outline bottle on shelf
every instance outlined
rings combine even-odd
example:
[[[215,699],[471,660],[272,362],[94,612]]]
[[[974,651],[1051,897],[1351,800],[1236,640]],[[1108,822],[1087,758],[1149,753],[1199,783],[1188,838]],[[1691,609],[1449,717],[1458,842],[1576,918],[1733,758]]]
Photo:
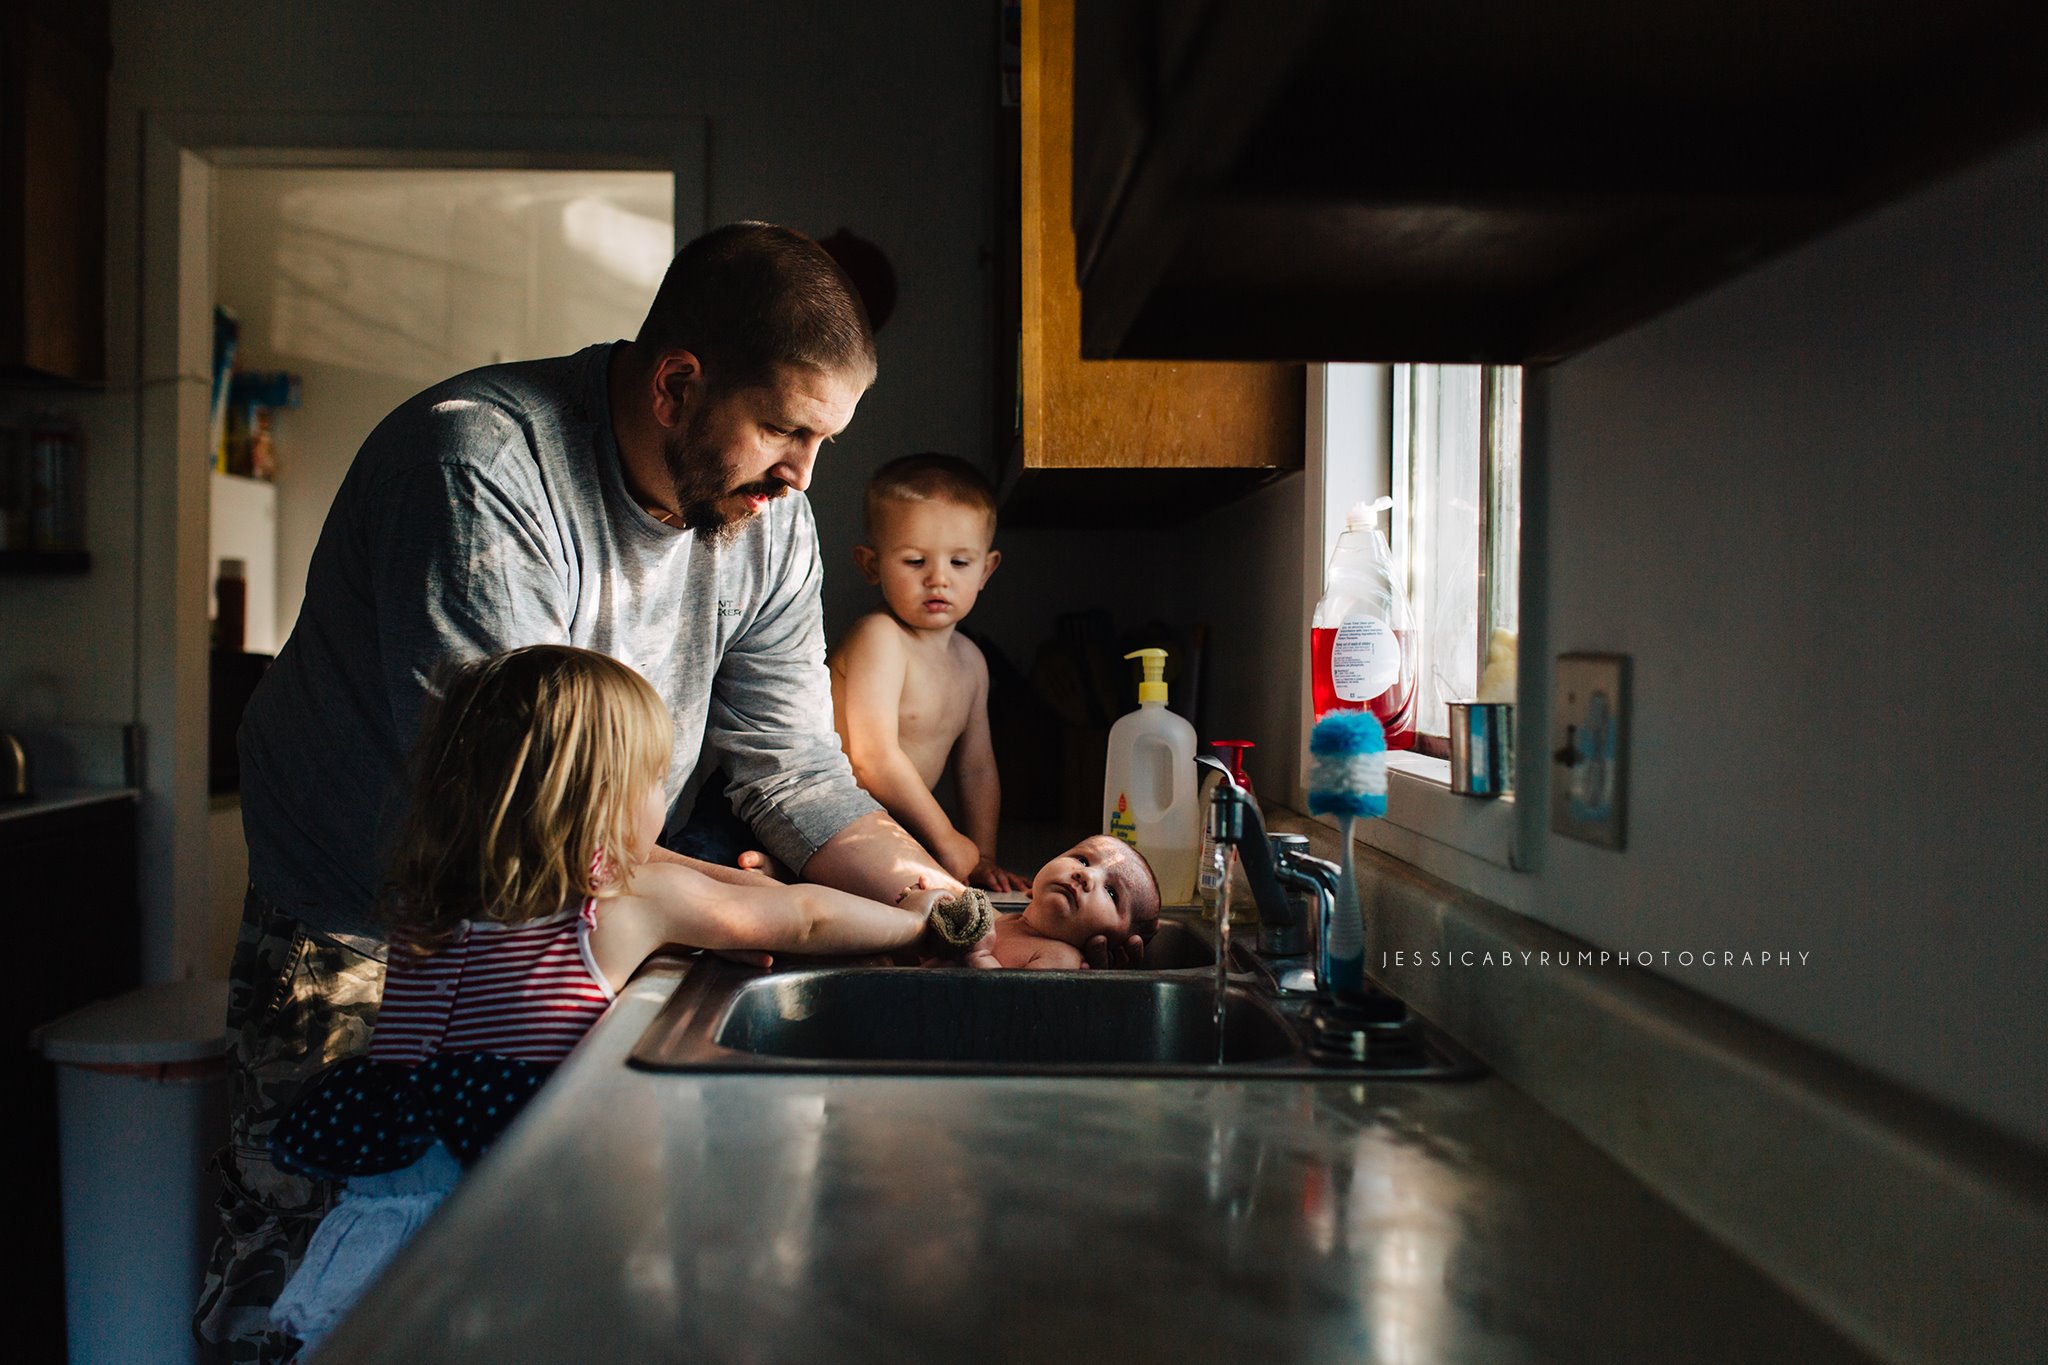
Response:
[[[213,636],[213,649],[227,653],[242,653],[245,644],[247,592],[246,562],[238,558],[222,558],[219,562],[218,576],[215,583],[216,612]]]
[[[29,549],[28,464],[26,453],[26,434],[10,422],[0,426],[0,551],[20,551]]]
[[[38,414],[30,425],[27,500],[29,548],[45,551],[72,551],[84,548],[82,437],[77,421],[64,413],[48,412]]]
[[[1360,502],[1351,508],[1329,564],[1325,592],[1314,611],[1311,633],[1311,679],[1314,710],[1318,718],[1333,711],[1370,711],[1383,725],[1388,749],[1413,749],[1416,740],[1416,650],[1410,613],[1385,537],[1376,524],[1379,513],[1392,505],[1385,497],[1373,503]]]

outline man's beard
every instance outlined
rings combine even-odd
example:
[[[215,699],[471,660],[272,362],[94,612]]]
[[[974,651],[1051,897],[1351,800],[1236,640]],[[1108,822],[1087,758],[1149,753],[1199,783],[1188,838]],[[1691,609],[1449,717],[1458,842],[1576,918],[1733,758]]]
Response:
[[[752,514],[745,510],[734,510],[729,503],[745,496],[781,497],[790,486],[772,476],[735,486],[731,481],[734,474],[704,431],[709,408],[697,408],[683,428],[668,433],[663,446],[663,460],[673,484],[680,521],[684,528],[707,536],[716,544],[730,543]]]

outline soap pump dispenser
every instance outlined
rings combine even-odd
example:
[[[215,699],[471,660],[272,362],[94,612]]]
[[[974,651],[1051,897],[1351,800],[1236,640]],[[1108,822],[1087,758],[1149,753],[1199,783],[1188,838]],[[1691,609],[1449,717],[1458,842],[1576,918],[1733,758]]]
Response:
[[[1193,902],[1202,817],[1197,798],[1195,764],[1196,736],[1192,724],[1167,708],[1168,688],[1164,680],[1165,649],[1145,648],[1126,654],[1125,659],[1142,659],[1143,679],[1139,687],[1140,708],[1119,718],[1109,733],[1104,798],[1106,831],[1144,854],[1158,882],[1162,906],[1181,906]]]

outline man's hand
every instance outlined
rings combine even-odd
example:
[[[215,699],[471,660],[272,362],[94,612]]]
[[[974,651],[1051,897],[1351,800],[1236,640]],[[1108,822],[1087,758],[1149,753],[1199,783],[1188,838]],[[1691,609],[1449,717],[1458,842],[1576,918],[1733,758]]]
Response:
[[[1030,883],[1016,874],[1001,867],[991,857],[982,856],[965,878],[969,885],[993,892],[1029,892]]]
[[[789,879],[786,875],[780,878],[772,874],[784,871],[768,854],[757,851],[742,852],[738,857],[739,867],[707,862],[678,854],[658,844],[649,855],[651,861],[663,861],[683,864],[712,879],[735,885],[763,885]]]
[[[789,870],[767,853],[756,849],[739,853],[737,861],[740,869],[759,874],[763,879],[776,883],[788,883],[795,880]]]
[[[1087,941],[1082,950],[1088,966],[1095,968],[1134,968],[1143,965],[1145,943],[1141,937],[1132,934],[1123,944],[1112,944],[1106,935],[1097,935]]]

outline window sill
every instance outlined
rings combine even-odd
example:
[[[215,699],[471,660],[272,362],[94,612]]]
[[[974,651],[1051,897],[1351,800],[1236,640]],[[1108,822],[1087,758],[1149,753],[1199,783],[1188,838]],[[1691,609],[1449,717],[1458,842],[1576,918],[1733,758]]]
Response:
[[[1513,796],[1482,798],[1459,795],[1450,791],[1450,765],[1446,760],[1405,753],[1389,754],[1387,823],[1503,868],[1512,868],[1516,833],[1516,809]]]
[[[1432,861],[1415,857],[1415,837],[1507,870],[1515,869],[1513,854],[1517,833],[1515,801],[1513,795],[1493,799],[1462,796],[1451,792],[1449,762],[1413,753],[1399,752],[1388,755],[1388,813],[1382,821],[1366,821],[1357,828],[1360,840],[1411,861]],[[1388,827],[1405,832],[1405,837],[1387,840]],[[1316,817],[1333,826],[1335,822],[1326,817]]]

